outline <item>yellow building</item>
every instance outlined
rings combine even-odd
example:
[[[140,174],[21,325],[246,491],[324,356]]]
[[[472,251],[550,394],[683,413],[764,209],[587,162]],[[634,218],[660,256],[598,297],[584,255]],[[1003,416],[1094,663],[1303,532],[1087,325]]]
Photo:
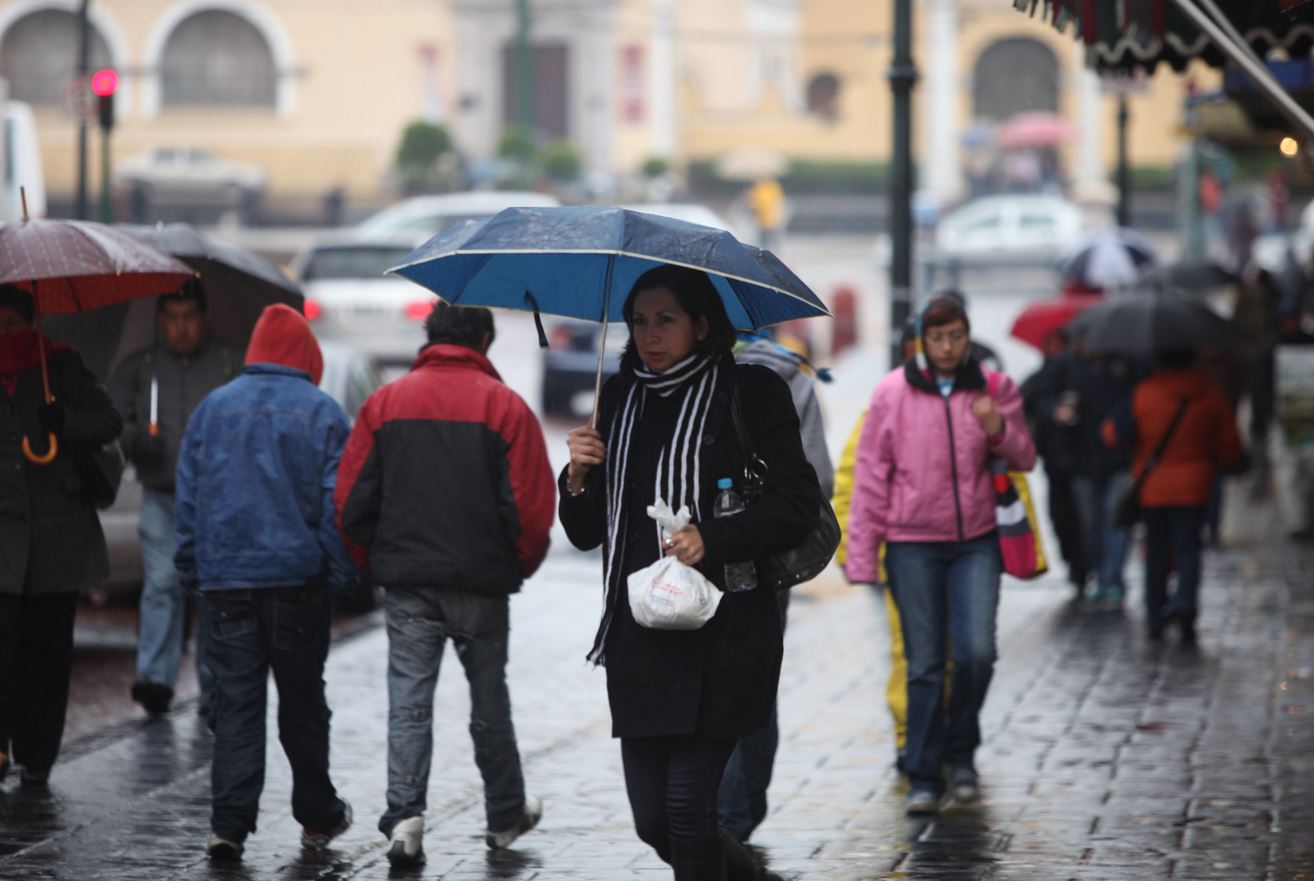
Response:
[[[404,125],[420,117],[446,124],[466,158],[475,163],[493,156],[512,109],[516,0],[92,0],[92,67],[113,66],[122,73],[113,150],[117,159],[161,147],[199,148],[264,169],[271,198],[315,199],[340,186],[349,198],[376,198],[391,191],[389,169]],[[743,146],[801,158],[867,161],[888,159],[891,107],[889,84],[891,0],[531,0],[536,126],[540,136],[574,142],[589,176],[602,185],[635,171],[649,156],[675,160],[711,159]],[[915,52],[921,75],[915,94],[916,150],[926,186],[949,197],[963,189],[963,134],[1022,109],[1052,110],[1075,122],[1081,133],[1065,150],[1064,165],[1079,182],[1104,179],[1114,160],[1114,101],[1081,66],[1080,50],[1069,37],[1015,11],[1006,0],[914,0]],[[0,76],[9,81],[11,97],[35,104],[49,192],[66,195],[74,189],[76,136],[69,85],[76,57],[76,0],[0,0]],[[1131,156],[1134,164],[1169,166],[1176,155],[1183,78],[1164,69],[1132,98]],[[93,125],[92,182],[99,166]]]

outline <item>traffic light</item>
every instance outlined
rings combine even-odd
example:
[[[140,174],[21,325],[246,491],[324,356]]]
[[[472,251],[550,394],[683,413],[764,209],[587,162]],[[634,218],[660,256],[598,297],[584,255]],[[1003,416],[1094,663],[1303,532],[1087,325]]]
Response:
[[[105,131],[109,131],[114,126],[114,96],[118,86],[119,77],[115,69],[102,69],[95,72],[91,78],[91,88],[98,101],[98,115],[101,128]]]

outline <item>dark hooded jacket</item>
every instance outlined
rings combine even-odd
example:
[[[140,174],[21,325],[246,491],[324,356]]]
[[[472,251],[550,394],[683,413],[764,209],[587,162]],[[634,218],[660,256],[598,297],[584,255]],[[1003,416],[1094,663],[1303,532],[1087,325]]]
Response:
[[[122,423],[107,394],[76,353],[70,349],[46,350],[52,396],[62,405],[64,417],[58,436],[59,452],[49,465],[28,462],[21,449],[24,436],[38,453],[47,448],[37,412],[44,399],[41,372],[36,356],[35,333],[0,336],[0,594],[75,592],[93,587],[109,573],[104,536],[94,506],[83,494],[77,458],[116,438]],[[25,346],[31,349],[31,358],[18,350]]]
[[[194,411],[183,440],[178,466],[175,518],[177,545],[175,562],[184,582],[198,584],[202,590],[353,583],[355,573],[337,528],[332,500],[340,456],[349,431],[348,419],[338,403],[316,387],[324,368],[320,350],[304,317],[285,305],[268,306],[254,329],[242,373],[234,381],[211,392]]]

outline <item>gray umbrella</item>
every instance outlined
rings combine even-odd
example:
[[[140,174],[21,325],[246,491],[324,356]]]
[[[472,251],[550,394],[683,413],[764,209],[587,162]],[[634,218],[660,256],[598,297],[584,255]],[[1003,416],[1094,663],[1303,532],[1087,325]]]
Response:
[[[1232,346],[1238,335],[1233,325],[1198,300],[1173,297],[1124,296],[1105,301],[1084,311],[1070,322],[1069,329],[1088,351],[1099,353],[1147,356],[1159,352]]]
[[[150,226],[120,224],[113,228],[176,258],[196,271],[208,304],[208,320],[212,336],[240,350],[244,350],[256,321],[266,306],[281,302],[301,311],[304,300],[300,288],[275,265],[257,255],[204,234],[186,223]],[[98,310],[93,322],[79,316],[61,316],[48,323],[51,337],[71,345],[80,352],[91,370],[104,380],[116,363],[130,353],[152,344],[155,338],[155,303],[154,299]]]

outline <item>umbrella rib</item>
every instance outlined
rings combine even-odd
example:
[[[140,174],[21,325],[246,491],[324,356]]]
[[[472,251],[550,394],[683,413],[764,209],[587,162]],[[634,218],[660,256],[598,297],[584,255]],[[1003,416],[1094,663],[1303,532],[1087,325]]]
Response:
[[[478,255],[545,254],[574,255],[601,255],[618,256],[652,261],[714,274],[727,279],[738,281],[778,293],[821,310],[821,314],[833,317],[825,305],[819,302],[815,303],[784,288],[739,275],[719,271],[695,264],[622,250],[576,249],[461,249],[433,257],[426,257],[388,269],[384,274],[401,274],[402,270],[420,266],[446,257]]]

